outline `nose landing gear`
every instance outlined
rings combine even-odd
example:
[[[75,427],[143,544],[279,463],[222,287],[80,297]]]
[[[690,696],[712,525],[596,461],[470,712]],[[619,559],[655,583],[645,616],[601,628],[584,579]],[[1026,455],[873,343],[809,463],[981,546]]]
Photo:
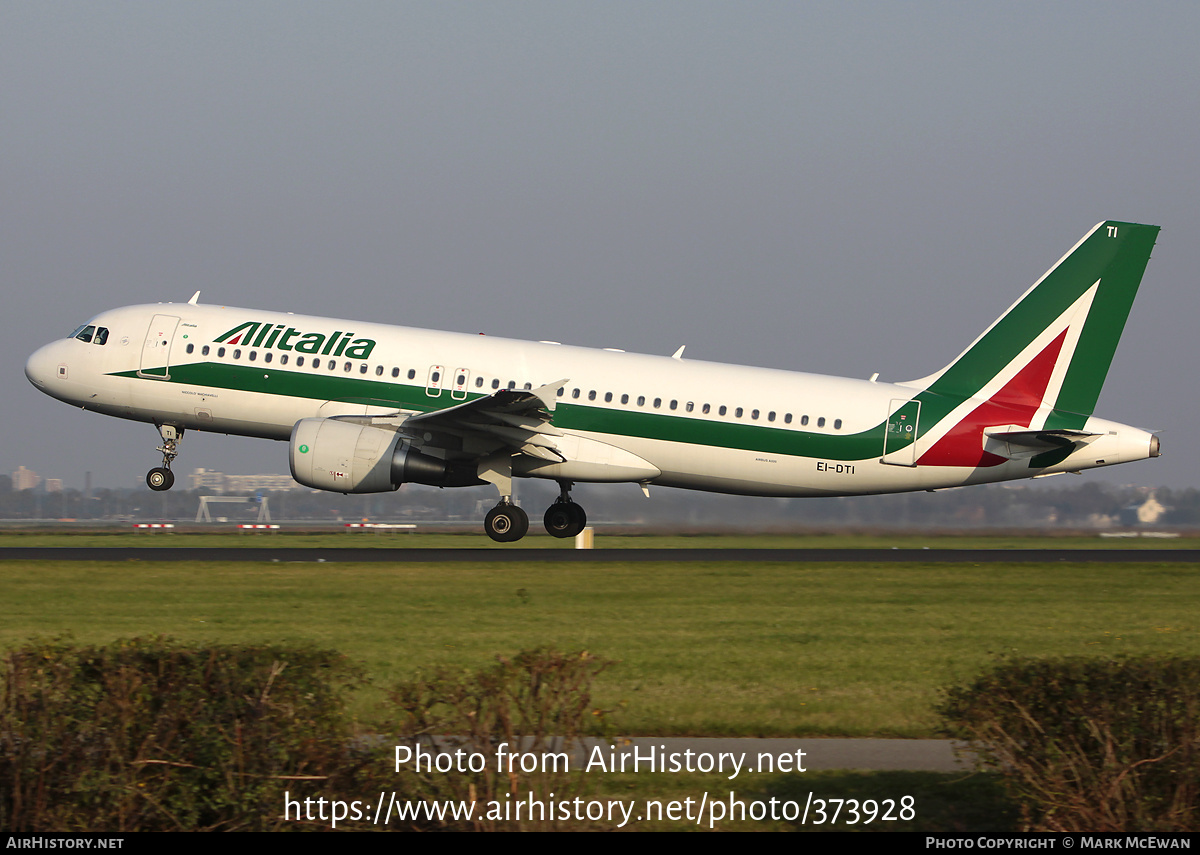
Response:
[[[147,487],[155,491],[167,491],[173,486],[175,479],[170,467],[172,462],[178,455],[178,445],[183,435],[184,430],[171,425],[159,425],[159,430],[163,443],[157,450],[163,454],[163,466],[151,469],[146,476]]]

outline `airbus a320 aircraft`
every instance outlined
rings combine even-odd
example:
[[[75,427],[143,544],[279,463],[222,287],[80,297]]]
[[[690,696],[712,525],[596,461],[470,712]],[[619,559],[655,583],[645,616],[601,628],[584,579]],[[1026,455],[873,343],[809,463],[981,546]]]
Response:
[[[839,496],[925,490],[1048,475],[1159,456],[1159,438],[1146,431],[1096,418],[1091,414],[1159,231],[1159,227],[1110,221],[1097,225],[950,365],[919,380],[890,383],[685,360],[680,351],[664,357],[216,306],[171,303],[120,308],[102,313],[29,357],[25,374],[39,390],[77,407],[158,426],[163,464],[146,475],[151,490],[167,490],[175,480],[170,468],[186,429],[287,440],[293,477],[304,486],[344,493],[392,491],[407,481],[445,487],[494,484],[500,501],[486,516],[483,529],[496,542],[517,541],[528,531],[528,516],[512,499],[513,477],[549,478],[560,485],[560,496],[544,515],[545,528],[556,537],[572,537],[586,526],[586,513],[569,495],[576,482],[627,482],[757,496]]]

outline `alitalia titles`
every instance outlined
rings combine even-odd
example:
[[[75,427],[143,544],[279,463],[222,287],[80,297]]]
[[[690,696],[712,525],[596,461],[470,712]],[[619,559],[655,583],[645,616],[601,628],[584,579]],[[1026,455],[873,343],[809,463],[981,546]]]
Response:
[[[247,321],[215,338],[213,342],[250,347],[259,347],[317,355],[345,356],[351,358],[368,359],[377,342],[367,338],[353,338],[354,332],[336,331],[330,334],[311,332],[307,333],[287,325]]]

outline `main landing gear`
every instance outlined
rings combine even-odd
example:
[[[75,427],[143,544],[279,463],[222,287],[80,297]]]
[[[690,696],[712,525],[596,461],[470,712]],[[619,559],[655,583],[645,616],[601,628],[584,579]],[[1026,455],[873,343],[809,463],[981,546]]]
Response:
[[[578,504],[572,501],[569,494],[570,482],[560,482],[560,496],[546,511],[543,519],[546,530],[551,535],[558,538],[568,538],[576,536],[586,527],[587,519],[584,509]]]
[[[500,495],[500,502],[489,511],[484,520],[484,531],[494,541],[504,543],[519,541],[527,532],[529,525],[528,515],[512,501],[512,454],[508,452],[499,452],[479,461],[478,478],[496,486]],[[570,500],[571,481],[559,481],[560,496],[546,512],[544,519],[546,529],[551,535],[561,538],[573,537],[581,532],[586,525],[586,515],[583,508]]]
[[[500,503],[489,511],[484,520],[484,532],[496,542],[506,543],[520,540],[528,532],[529,518],[525,511],[513,503],[510,495],[502,497]],[[587,520],[585,510],[569,498],[569,483],[562,483],[560,497],[546,511],[543,519],[547,532],[557,538],[572,538],[584,530]]]
[[[497,542],[514,542],[524,537],[528,530],[529,524],[528,515],[518,506],[511,503],[510,497],[506,497],[487,514],[484,521],[484,528],[489,537]]]
[[[170,467],[172,462],[178,455],[178,445],[183,435],[184,430],[171,425],[159,425],[159,430],[163,443],[157,450],[163,454],[163,466],[151,469],[146,476],[147,487],[155,491],[167,491],[173,486],[175,479]]]

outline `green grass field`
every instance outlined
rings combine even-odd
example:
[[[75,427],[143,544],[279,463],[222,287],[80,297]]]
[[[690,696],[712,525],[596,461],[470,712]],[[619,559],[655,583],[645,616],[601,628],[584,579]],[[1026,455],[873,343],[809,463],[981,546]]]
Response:
[[[1131,564],[954,564],[624,563],[616,553],[610,563],[511,563],[381,564],[0,561],[0,644],[10,647],[31,637],[70,633],[81,642],[98,642],[136,635],[165,634],[193,641],[305,641],[339,650],[364,665],[378,686],[438,664],[478,668],[496,656],[539,645],[586,650],[620,662],[601,678],[597,703],[616,712],[610,724],[619,731],[642,734],[846,736],[931,736],[940,725],[932,711],[942,686],[967,680],[1000,655],[1116,655],[1152,652],[1200,655],[1200,568],[1154,562]],[[382,691],[360,700],[358,714],[369,722]]]
[[[81,643],[157,633],[199,642],[302,641],[339,650],[364,666],[374,686],[357,697],[354,711],[365,731],[384,715],[385,686],[416,671],[442,665],[478,669],[498,655],[540,645],[587,650],[618,662],[598,680],[594,702],[609,714],[608,732],[650,735],[839,736],[937,736],[939,722],[933,710],[943,686],[968,680],[1003,654],[1115,656],[1140,653],[1200,654],[1200,567],[1156,561],[1155,546],[1194,547],[1197,540],[1104,539],[1088,537],[886,535],[637,537],[604,534],[597,545],[614,551],[611,560],[589,564],[487,562],[410,564],[0,561],[0,647],[12,647],[32,637],[69,633]],[[819,797],[885,799],[912,794],[918,807],[915,821],[857,826],[857,830],[1006,831],[1016,828],[1016,814],[993,775],[829,772],[726,780],[719,775],[604,775],[591,782],[610,798],[782,798],[803,801],[809,789]],[[633,563],[621,561],[620,548],[653,547],[1145,548],[1146,561],[1134,564],[792,564],[784,562]],[[498,549],[480,534],[166,534],[29,532],[0,534],[0,546],[417,546]],[[788,823],[738,822],[723,828],[788,829]],[[548,537],[529,537],[521,546],[570,548]],[[646,822],[637,828],[695,828],[690,822]]]

